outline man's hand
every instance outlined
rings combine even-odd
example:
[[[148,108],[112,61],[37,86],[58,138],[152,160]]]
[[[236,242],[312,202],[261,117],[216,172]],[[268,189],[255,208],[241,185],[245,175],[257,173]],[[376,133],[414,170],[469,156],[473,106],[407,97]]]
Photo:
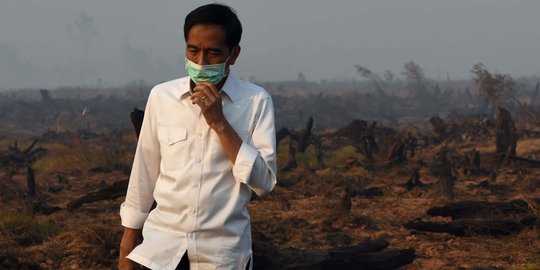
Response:
[[[141,233],[141,229],[136,229],[126,228],[125,227],[120,246],[120,252],[119,256],[118,265],[119,270],[126,270],[141,269],[140,265],[125,257],[134,249],[134,247],[138,244],[138,240]]]
[[[223,130],[224,126],[228,124],[225,117],[223,113],[222,100],[221,94],[215,85],[209,82],[201,82],[199,85],[195,86],[193,90],[195,93],[191,97],[192,103],[196,104],[200,107],[204,117],[207,123],[211,128],[217,132]]]
[[[215,85],[209,82],[202,82],[193,88],[194,94],[191,95],[192,104],[197,104],[201,109],[207,123],[211,129],[215,131],[219,138],[230,161],[234,164],[240,148],[242,144],[242,140],[237,133],[224,116],[221,93],[220,93]]]

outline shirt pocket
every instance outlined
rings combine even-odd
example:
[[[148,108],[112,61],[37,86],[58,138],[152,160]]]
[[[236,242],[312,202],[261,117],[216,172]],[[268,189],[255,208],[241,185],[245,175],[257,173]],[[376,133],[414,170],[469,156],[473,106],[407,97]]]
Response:
[[[188,132],[186,128],[180,127],[158,127],[158,138],[160,145],[162,164],[165,169],[178,169],[182,168],[185,164],[186,157],[187,153],[187,144]]]

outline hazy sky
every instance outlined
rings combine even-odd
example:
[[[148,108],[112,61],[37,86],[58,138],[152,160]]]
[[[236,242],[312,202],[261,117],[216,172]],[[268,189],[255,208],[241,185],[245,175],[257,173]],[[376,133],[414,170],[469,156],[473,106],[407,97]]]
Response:
[[[475,63],[482,62],[490,70],[517,76],[540,75],[540,14],[540,0],[374,0],[370,1],[354,0],[333,1],[323,0],[237,0],[224,2],[235,8],[243,24],[242,53],[233,70],[236,74],[247,79],[252,76],[259,81],[295,80],[301,71],[311,81],[360,79],[353,66],[359,64],[381,74],[387,69],[399,75],[405,62],[412,60],[424,67],[426,75],[434,79],[446,79],[448,73],[452,79],[471,78],[470,70]],[[65,85],[120,85],[139,79],[154,83],[184,76],[184,44],[182,30],[184,18],[188,12],[206,1],[140,0],[0,0],[0,89],[26,87],[52,88]]]

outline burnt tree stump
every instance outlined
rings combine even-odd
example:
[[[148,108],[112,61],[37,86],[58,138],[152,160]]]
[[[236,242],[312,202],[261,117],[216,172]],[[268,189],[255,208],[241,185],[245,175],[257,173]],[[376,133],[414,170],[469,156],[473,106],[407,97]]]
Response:
[[[480,152],[475,149],[471,149],[473,150],[468,151],[465,153],[463,169],[463,173],[468,176],[476,174],[481,171],[481,159]]]
[[[404,162],[407,160],[406,153],[406,145],[400,138],[396,138],[394,142],[393,142],[391,146],[387,157],[387,161],[391,164],[399,164]]]
[[[30,197],[35,197],[37,194],[37,188],[36,184],[34,171],[31,167],[27,167],[27,192]]]
[[[319,137],[315,136],[314,135],[312,141],[315,148],[316,154],[317,164],[319,169],[323,169],[326,168],[326,165],[324,161],[324,154],[323,150],[322,143]]]
[[[288,160],[287,165],[284,167],[280,169],[283,171],[288,171],[293,169],[297,167],[296,154],[296,149],[294,145],[292,139],[289,145],[288,158]]]
[[[337,131],[332,135],[346,138],[353,143],[359,152],[363,154],[366,158],[368,162],[373,162],[373,154],[379,152],[379,146],[375,138],[375,134],[377,122],[372,122],[371,126],[364,120],[356,119],[351,122],[345,127]]]
[[[431,167],[431,172],[439,178],[439,183],[441,191],[449,200],[454,200],[454,183],[455,177],[453,172],[454,168],[453,162],[450,157],[450,150],[444,147],[436,154],[435,161]]]
[[[305,129],[303,130],[298,142],[298,151],[301,153],[305,152],[311,141],[312,134],[311,133],[313,125],[313,117],[309,116],[311,117],[307,121]]]
[[[411,190],[416,187],[421,187],[426,185],[420,181],[420,177],[419,168],[417,167],[415,167],[413,171],[406,184],[407,190]]]
[[[502,155],[506,156],[511,155],[515,155],[516,152],[517,136],[515,125],[512,119],[510,113],[506,109],[499,107],[497,111],[496,118],[496,153]]]
[[[136,133],[137,137],[138,138],[140,134],[140,129],[141,131],[142,124],[144,117],[144,110],[141,110],[135,107],[133,112],[131,112],[131,118],[132,124]]]
[[[288,129],[284,127],[282,128],[276,132],[276,153],[278,150],[278,148],[281,141],[287,137],[290,137],[292,142],[292,140],[296,139],[297,141],[296,134],[292,132]]]
[[[431,117],[429,121],[433,128],[434,132],[438,135],[438,139],[441,140],[445,138],[447,134],[446,129],[446,124],[444,120],[437,116]]]

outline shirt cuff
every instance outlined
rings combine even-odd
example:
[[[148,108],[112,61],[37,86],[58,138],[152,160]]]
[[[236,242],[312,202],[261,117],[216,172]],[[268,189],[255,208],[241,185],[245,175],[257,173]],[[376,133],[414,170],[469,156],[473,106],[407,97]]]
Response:
[[[144,223],[148,216],[148,213],[143,213],[136,209],[130,207],[126,205],[126,202],[125,202],[121,204],[120,211],[121,222],[122,226],[129,228],[136,229],[140,229],[142,228]]]
[[[234,178],[239,182],[246,184],[248,184],[253,166],[254,163],[258,155],[258,151],[249,145],[247,143],[243,142],[240,148],[236,158],[235,163],[232,170]]]

